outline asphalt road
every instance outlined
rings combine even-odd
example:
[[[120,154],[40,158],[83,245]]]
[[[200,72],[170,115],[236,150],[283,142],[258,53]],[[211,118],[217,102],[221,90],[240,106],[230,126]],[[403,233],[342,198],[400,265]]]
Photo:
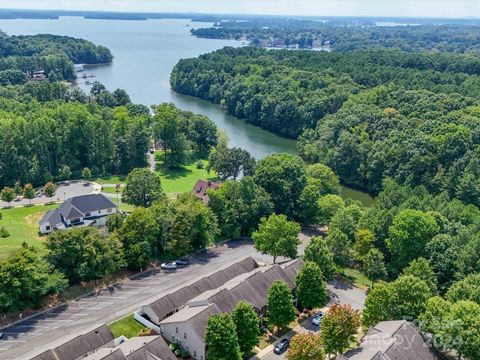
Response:
[[[53,311],[25,320],[20,323],[2,330],[4,335],[0,342],[0,359],[28,359],[50,348],[55,347],[76,336],[102,324],[108,323],[127,315],[158,298],[165,292],[195,281],[247,256],[253,256],[257,261],[268,262],[271,258],[256,252],[250,243],[243,241],[235,241],[196,255],[190,266],[178,270],[174,273],[159,272],[134,279],[124,281],[119,285],[103,291],[97,295],[82,298],[78,301],[73,301]]]
[[[330,305],[338,301],[339,304],[349,304],[355,309],[359,310],[363,310],[365,302],[366,296],[365,292],[362,290],[346,284],[336,281],[331,281],[327,286],[330,293],[330,297],[331,299],[329,305]],[[286,358],[285,356],[286,352],[279,355],[276,354],[272,351],[262,358],[262,360],[282,360]],[[301,333],[310,332],[318,332],[320,328],[311,324],[311,318],[302,328]]]
[[[59,308],[23,321],[0,331],[4,334],[0,342],[0,359],[4,360],[15,359],[29,359],[46,350],[57,346],[102,324],[109,323],[132,313],[145,304],[151,303],[160,297],[166,292],[193,282],[239,260],[251,255],[256,261],[264,263],[271,263],[273,257],[263,255],[255,251],[250,241],[236,240],[215,248],[210,249],[194,256],[190,265],[173,273],[159,271],[123,281],[119,284],[94,295],[82,298],[77,301],[73,301]],[[340,284],[330,284],[329,288],[335,295],[341,303],[349,303],[356,307],[363,307],[365,296],[364,292],[355,288],[350,288]],[[303,254],[303,250],[311,234],[305,232],[301,237],[303,242],[299,249],[299,254]],[[279,258],[278,262],[288,260]]]

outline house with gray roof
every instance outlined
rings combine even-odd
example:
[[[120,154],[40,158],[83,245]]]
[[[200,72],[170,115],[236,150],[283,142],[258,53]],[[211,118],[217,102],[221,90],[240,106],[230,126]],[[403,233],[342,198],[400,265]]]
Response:
[[[74,360],[85,357],[86,355],[95,351],[103,347],[107,347],[113,345],[114,337],[113,335],[106,325],[103,325],[85,334],[76,337],[53,349],[50,349],[33,358],[32,360]]]
[[[404,319],[399,321],[386,321],[378,323],[376,326],[370,328],[362,340],[360,346],[342,355],[337,356],[335,360],[437,360],[438,358],[430,344],[426,342],[416,329]]]
[[[219,270],[214,273],[199,280],[191,284],[183,286],[161,297],[157,300],[147,305],[142,306],[140,313],[150,321],[157,326],[162,320],[176,312],[188,303],[190,300],[203,293],[210,290],[216,289],[226,282],[243,273],[248,273],[258,267],[254,259],[250,257],[248,257]]]
[[[160,322],[159,327],[161,335],[168,341],[177,343],[189,351],[192,357],[197,360],[205,360],[205,344],[204,340],[207,323],[210,316],[220,313],[230,313],[240,301],[245,301],[250,304],[261,317],[266,315],[266,310],[268,291],[274,281],[280,280],[285,282],[294,293],[295,289],[295,278],[303,263],[302,259],[296,259],[282,265],[277,264],[256,268],[247,273],[241,273],[217,288],[206,291],[190,299],[187,304]]]
[[[88,347],[88,339],[84,336],[78,337],[64,344],[59,347],[45,352],[32,359],[33,360],[128,360],[177,360],[177,358],[170,349],[163,338],[157,334],[153,336],[143,336],[133,337],[124,341],[117,345],[112,340],[96,348]],[[106,326],[102,326],[103,332]],[[65,349],[69,349],[66,353]]]
[[[108,198],[101,194],[90,194],[69,198],[56,209],[50,210],[43,216],[39,222],[40,230],[41,234],[48,234],[55,230],[61,230],[79,226],[105,226],[107,216],[117,212],[117,206]]]

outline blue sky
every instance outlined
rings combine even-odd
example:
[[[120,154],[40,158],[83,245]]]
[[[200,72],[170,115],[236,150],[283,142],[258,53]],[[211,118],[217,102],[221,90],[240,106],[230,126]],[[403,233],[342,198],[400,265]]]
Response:
[[[214,0],[0,0],[0,8],[33,9],[107,10],[116,11],[141,11],[164,12],[186,12],[231,13],[259,14],[294,15],[378,16],[440,17],[480,17],[480,0],[328,0]]]

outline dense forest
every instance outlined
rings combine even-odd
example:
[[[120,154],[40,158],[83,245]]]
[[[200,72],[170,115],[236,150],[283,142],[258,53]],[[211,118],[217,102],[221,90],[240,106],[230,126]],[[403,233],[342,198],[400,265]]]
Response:
[[[94,174],[125,173],[133,168],[145,166],[150,138],[148,108],[132,104],[122,91],[116,91],[111,94],[104,89],[90,97],[77,90],[70,90],[58,82],[29,82],[24,85],[0,87],[0,186],[11,185],[16,181],[24,183],[42,184],[53,179],[57,179],[62,168],[66,166],[74,173],[80,174],[83,168],[88,167]],[[114,101],[107,106],[102,101],[111,97]]]
[[[391,177],[404,184],[425,186],[435,194],[445,190],[450,195],[471,203],[479,204],[480,186],[478,179],[478,101],[479,95],[478,56],[444,53],[408,53],[395,50],[366,50],[358,52],[338,53],[299,51],[270,51],[253,47],[236,49],[228,48],[192,59],[181,60],[174,69],[171,79],[172,87],[177,91],[221,103],[230,113],[269,130],[292,137],[302,134],[299,139],[299,150],[304,159],[314,162],[321,161],[332,167],[344,183],[376,193],[382,189],[382,178]]]
[[[1,32],[0,41],[0,85],[19,84],[23,84],[32,76],[34,72],[41,71],[50,80],[63,80],[72,81],[76,77],[73,65],[75,63],[87,64],[106,63],[111,62],[113,57],[109,50],[105,47],[96,45],[86,40],[73,38],[65,36],[47,35],[21,36],[7,36]]]
[[[269,47],[287,47],[310,48],[327,47],[335,51],[350,51],[376,47],[398,49],[409,52],[432,50],[448,52],[479,52],[480,33],[478,24],[467,25],[463,24],[429,24],[417,25],[418,19],[403,19],[403,21],[413,22],[413,26],[400,25],[396,26],[374,26],[378,20],[370,19],[331,19],[323,21],[279,18],[281,19],[251,19],[243,21],[230,20],[217,22],[214,27],[192,29],[191,33],[196,36],[206,38],[247,40],[256,45],[261,45]]]

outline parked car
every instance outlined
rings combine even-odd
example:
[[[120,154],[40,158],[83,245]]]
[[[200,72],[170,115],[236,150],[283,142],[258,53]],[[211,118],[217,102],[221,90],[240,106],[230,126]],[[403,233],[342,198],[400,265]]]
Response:
[[[277,354],[281,354],[287,350],[289,346],[289,340],[287,339],[282,339],[275,345],[274,349],[274,353]]]
[[[184,259],[179,259],[175,261],[175,264],[178,266],[188,266],[189,263],[188,260]]]
[[[316,326],[319,326],[321,321],[324,316],[324,313],[322,312],[317,313],[315,316],[314,316],[312,320],[312,324]]]
[[[162,263],[161,265],[161,269],[166,270],[170,270],[168,271],[175,270],[176,270],[177,266],[175,262],[168,262],[166,263]]]

